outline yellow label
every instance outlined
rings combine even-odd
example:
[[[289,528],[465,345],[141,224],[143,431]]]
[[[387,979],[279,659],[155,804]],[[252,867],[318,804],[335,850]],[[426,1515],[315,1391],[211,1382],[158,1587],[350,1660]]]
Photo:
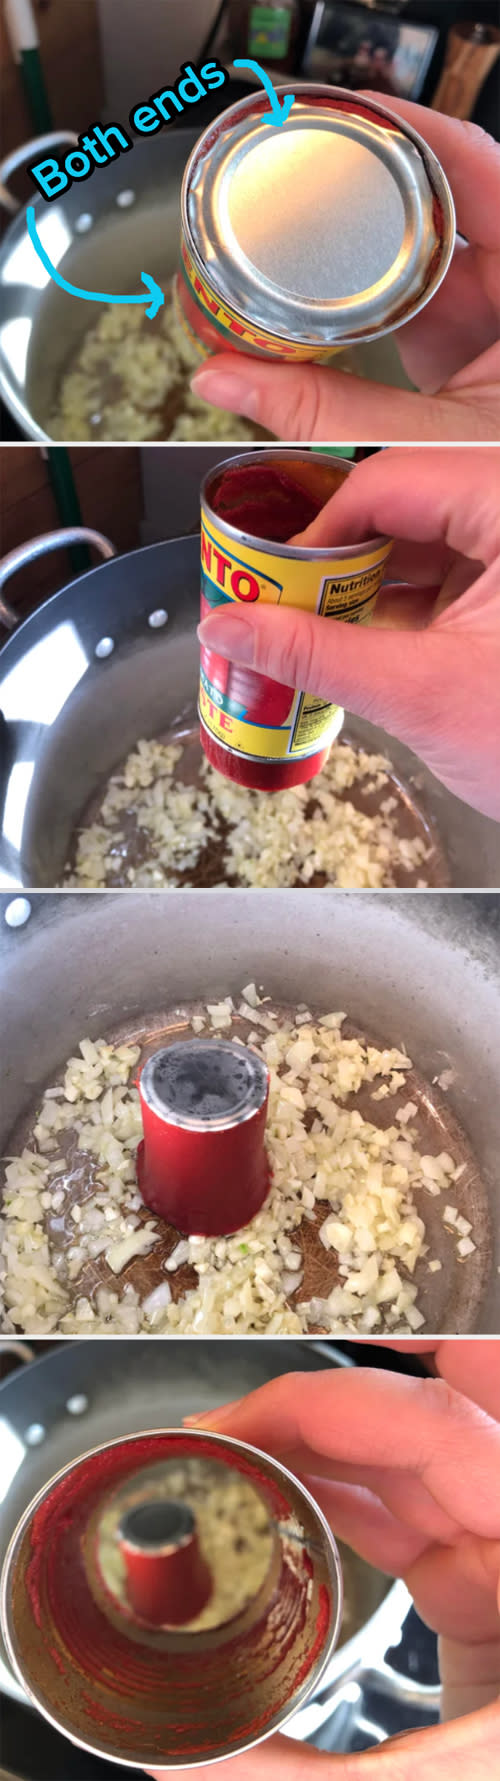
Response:
[[[292,756],[302,756],[315,749],[326,746],[333,718],[337,716],[338,708],[311,694],[299,694],[296,715],[291,734],[288,753]]]
[[[380,566],[378,562],[354,574],[325,578],[318,611],[324,617],[347,618],[348,622],[367,622],[374,608],[381,581]]]
[[[244,607],[259,603],[284,606],[355,623],[369,622],[392,545],[387,540],[370,550],[354,547],[341,558],[305,559],[283,555],[278,545],[273,552],[230,539],[222,523],[214,521],[202,508],[201,557],[202,617],[211,609],[229,603]],[[219,741],[243,754],[272,760],[305,757],[327,746],[336,732],[338,707],[311,693],[282,688],[265,677],[227,664],[224,659],[201,647],[200,714],[207,729]]]
[[[323,357],[342,348],[329,348],[324,344],[320,346],[304,345],[288,342],[268,329],[264,329],[247,322],[230,307],[222,302],[195,265],[184,240],[181,245],[181,270],[195,301],[221,336],[221,340],[228,339],[233,347],[239,344],[246,350],[293,362],[301,362]],[[186,317],[181,312],[181,319],[191,339],[192,333]],[[206,351],[212,350],[207,346]]]
[[[306,746],[298,739],[296,745],[292,742],[293,724],[285,727],[262,726],[234,716],[225,710],[219,702],[214,702],[213,691],[209,691],[206,676],[202,673],[200,684],[199,713],[206,728],[219,742],[243,755],[274,760],[304,757],[326,746],[336,730],[338,707],[320,702],[322,717],[315,730],[308,735]],[[307,695],[296,695],[294,705]],[[324,724],[327,713],[328,723]]]

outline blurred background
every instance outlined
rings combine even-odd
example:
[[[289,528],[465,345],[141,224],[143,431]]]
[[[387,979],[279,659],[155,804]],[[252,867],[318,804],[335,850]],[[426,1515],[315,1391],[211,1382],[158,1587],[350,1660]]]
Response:
[[[418,98],[451,114],[474,117],[497,137],[500,133],[500,9],[497,0],[318,0],[221,0],[119,0],[29,0],[39,47],[38,81],[34,69],[34,45],[21,42],[29,8],[24,0],[1,0],[0,67],[3,85],[2,153],[7,153],[29,134],[52,123],[84,131],[93,119],[125,118],[133,103],[176,76],[183,61],[198,59],[212,49],[228,67],[235,56],[251,55],[278,76],[288,71],[346,86],[369,86]],[[195,120],[204,123],[204,107],[197,105]],[[441,79],[446,62],[446,85]]]
[[[39,534],[61,526],[85,525],[105,533],[120,554],[160,540],[198,532],[200,520],[200,483],[213,465],[245,450],[245,446],[210,445],[170,446],[20,446],[0,448],[0,510],[2,514],[2,556]],[[47,556],[19,570],[8,585],[8,599],[23,618],[65,583],[92,565],[88,552],[79,547]],[[366,448],[339,448],[342,456],[368,456]]]

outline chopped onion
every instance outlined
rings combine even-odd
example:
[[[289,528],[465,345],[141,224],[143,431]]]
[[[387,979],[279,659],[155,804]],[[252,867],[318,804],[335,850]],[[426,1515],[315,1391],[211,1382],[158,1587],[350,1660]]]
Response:
[[[168,1281],[164,1281],[155,1288],[143,1302],[142,1310],[149,1319],[153,1319],[159,1312],[163,1312],[171,1301],[171,1290]]]
[[[142,1129],[138,1091],[132,1079],[140,1048],[83,1039],[78,1054],[67,1062],[61,1094],[48,1090],[38,1111],[30,1146],[6,1162],[0,1259],[3,1270],[4,1331],[73,1334],[84,1324],[92,1332],[190,1334],[301,1334],[318,1327],[328,1334],[412,1331],[423,1326],[414,1271],[428,1256],[425,1221],[416,1210],[415,1193],[449,1191],[464,1169],[447,1153],[421,1156],[409,1126],[417,1107],[411,1101],[382,1129],[363,1116],[351,1099],[364,1084],[390,1098],[404,1082],[411,1061],[401,1049],[380,1048],[342,1037],[343,1013],[330,1013],[315,1019],[303,1006],[295,1020],[262,1008],[262,994],[250,983],[240,1005],[248,1019],[254,1045],[271,1072],[267,1140],[272,1186],[263,1208],[246,1229],[226,1238],[181,1237],[163,1265],[166,1277],[142,1302],[131,1280],[120,1282],[118,1277],[134,1258],[156,1252],[163,1228],[146,1217],[136,1181],[135,1156]],[[300,1233],[317,1211],[320,1242],[337,1260],[338,1280],[328,1296],[303,1299],[292,1310],[288,1297],[303,1288],[304,1272]],[[72,1209],[73,1232],[64,1249],[52,1241],[51,1218],[65,1202],[67,1163],[63,1143],[66,1134],[75,1135],[82,1158],[93,1165],[92,1183]],[[454,1255],[463,1263],[476,1250],[465,1211],[446,1203],[443,1219],[450,1227]],[[194,1030],[232,1030],[233,1001],[228,995],[191,1018]],[[90,1298],[78,1290],[78,1276],[101,1254],[117,1280],[112,1290],[100,1285]],[[168,1277],[187,1264],[196,1283],[174,1301]],[[442,1263],[430,1259],[428,1272],[438,1272]],[[49,1160],[46,1144],[56,1146]]]

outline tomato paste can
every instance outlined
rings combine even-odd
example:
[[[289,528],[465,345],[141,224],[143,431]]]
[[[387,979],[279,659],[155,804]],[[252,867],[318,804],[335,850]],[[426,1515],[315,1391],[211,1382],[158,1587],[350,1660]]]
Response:
[[[208,1566],[201,1553],[195,1518],[192,1509],[183,1501],[150,1497],[147,1493],[142,1499],[128,1507],[121,1518],[116,1533],[117,1543],[123,1558],[126,1575],[126,1597],[132,1616],[145,1625],[168,1626],[182,1626],[198,1617],[207,1604],[211,1594],[212,1582]]]
[[[258,602],[297,609],[358,624],[370,621],[393,541],[382,537],[344,547],[315,549],[298,547],[256,531],[261,513],[266,532],[301,531],[337,489],[353,467],[345,460],[333,459],[305,450],[276,448],[239,455],[212,469],[202,485],[201,543],[201,618],[220,605],[231,603],[248,607]],[[285,686],[251,669],[233,663],[202,644],[199,709],[202,747],[212,765],[227,777],[253,789],[276,791],[310,780],[322,769],[343,722],[343,708],[313,694]],[[237,515],[252,524],[252,532],[242,528]]]
[[[199,1430],[166,1429],[139,1433],[101,1445],[67,1465],[43,1487],[23,1515],[8,1548],[1,1579],[0,1622],[9,1661],[31,1703],[70,1741],[95,1756],[142,1770],[202,1766],[249,1749],[283,1727],[315,1693],[337,1643],[342,1617],[342,1571],[337,1547],[321,1510],[299,1480],[276,1460],[242,1442]],[[121,1546],[134,1507],[165,1514],[168,1503],[173,1511],[191,1507],[211,1579],[211,1594],[205,1610],[187,1626],[146,1622],[126,1597]],[[218,1508],[222,1538],[212,1536]],[[252,1539],[252,1565],[248,1570],[248,1542]]]
[[[380,337],[414,317],[439,289],[453,254],[456,227],[453,199],[446,177],[433,151],[409,124],[376,99],[333,87],[297,82],[277,90],[280,102],[293,90],[296,96],[287,120],[278,128],[270,127],[268,95],[254,92],[228,109],[202,134],[187,163],[182,188],[181,266],[175,287],[177,313],[201,354],[229,348],[284,361],[319,359],[350,345]]]
[[[228,1039],[198,1037],[171,1044],[148,1058],[138,1080],[144,1136],[137,1153],[137,1176],[141,1195],[150,1209],[183,1233],[210,1236],[228,1235],[249,1223],[259,1211],[268,1193],[270,1177],[265,1138],[269,1091],[269,1072],[263,1060],[250,1048]]]

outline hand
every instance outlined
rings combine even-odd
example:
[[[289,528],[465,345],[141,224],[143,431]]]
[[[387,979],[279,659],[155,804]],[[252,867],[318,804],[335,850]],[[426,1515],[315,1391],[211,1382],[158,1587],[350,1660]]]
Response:
[[[224,1765],[226,1781],[299,1781],[322,1781],[360,1781],[374,1769],[376,1781],[420,1781],[425,1772],[435,1781],[490,1781],[496,1751],[500,1746],[500,1702],[468,1713],[468,1704],[489,1703],[500,1689],[500,1426],[473,1402],[468,1392],[484,1392],[500,1410],[496,1342],[429,1343],[440,1378],[422,1381],[366,1370],[283,1376],[242,1401],[188,1422],[250,1442],[274,1455],[304,1479],[338,1534],[366,1559],[390,1573],[403,1576],[424,1619],[441,1634],[441,1668],[448,1711],[468,1715],[443,1726],[397,1738],[361,1756],[329,1757],[280,1737]],[[463,1382],[465,1396],[448,1384],[448,1375]]]
[[[196,373],[191,388],[206,401],[250,418],[284,441],[397,441],[498,440],[500,429],[500,146],[476,126],[391,97],[390,108],[419,132],[438,156],[453,191],[460,235],[452,263],[440,289],[418,316],[394,333],[403,366],[422,394],[370,383],[339,370],[308,363],[290,366],[276,364],[237,353],[218,353]]]
[[[453,793],[484,813],[500,821],[500,699],[500,455],[494,448],[423,450],[417,447],[380,453],[355,467],[339,490],[296,542],[313,546],[346,544],[386,532],[397,540],[388,568],[395,580],[412,584],[380,595],[372,627],[363,627],[278,607],[225,605],[214,610],[201,624],[199,636],[212,649],[288,685],[314,692],[381,726],[409,746]]]
[[[446,1383],[478,1405],[500,1424],[500,1356],[498,1340],[477,1341],[445,1338],[440,1341],[423,1337],[411,1339],[390,1340],[390,1349],[403,1353],[420,1354]]]

